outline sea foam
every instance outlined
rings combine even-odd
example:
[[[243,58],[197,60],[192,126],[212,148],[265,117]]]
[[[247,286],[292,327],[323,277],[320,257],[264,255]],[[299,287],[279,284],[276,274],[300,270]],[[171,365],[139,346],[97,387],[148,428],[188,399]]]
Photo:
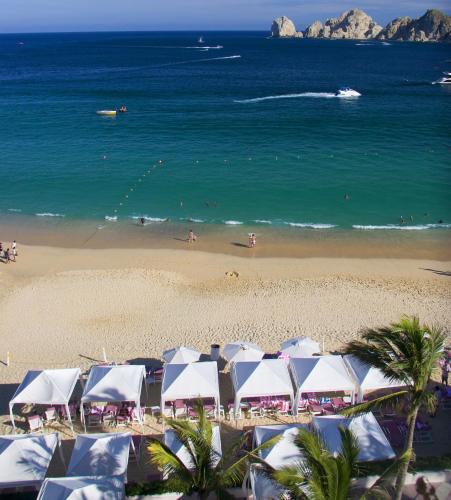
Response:
[[[291,227],[307,228],[318,229],[329,229],[337,227],[337,226],[333,224],[321,223],[310,223],[312,222],[306,223],[301,223],[285,222],[285,224],[290,226]]]
[[[451,224],[430,224],[408,225],[402,225],[389,224],[385,225],[353,225],[351,228],[361,230],[408,230],[406,231],[418,230],[416,231],[438,228],[451,228]]]
[[[229,225],[242,225],[243,223],[244,222],[233,220],[228,220],[224,221],[224,224]]]
[[[46,212],[42,213],[36,213],[35,215],[39,217],[65,217],[65,215],[63,214],[55,213]]]

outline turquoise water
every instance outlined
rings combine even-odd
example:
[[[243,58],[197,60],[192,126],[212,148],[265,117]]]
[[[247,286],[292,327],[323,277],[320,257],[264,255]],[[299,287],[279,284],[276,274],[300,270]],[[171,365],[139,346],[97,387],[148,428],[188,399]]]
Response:
[[[261,32],[215,33],[203,33],[208,50],[197,45],[198,33],[135,33],[0,35],[0,110],[1,178],[0,215],[63,216],[67,219],[100,220],[117,217],[119,221],[144,216],[150,221],[164,218],[222,224],[273,224],[300,229],[307,227],[432,229],[451,227],[451,171],[450,162],[451,88],[430,84],[451,68],[451,46],[442,44],[392,43],[307,40],[270,40]],[[361,92],[360,98],[341,99],[332,95],[344,84]],[[97,116],[95,110],[119,108],[124,103],[129,111],[114,118]]]

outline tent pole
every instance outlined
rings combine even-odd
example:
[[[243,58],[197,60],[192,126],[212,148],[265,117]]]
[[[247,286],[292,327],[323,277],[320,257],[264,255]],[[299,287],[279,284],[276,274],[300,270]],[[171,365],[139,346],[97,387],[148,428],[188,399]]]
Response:
[[[58,448],[60,457],[64,467],[67,473],[67,467],[63,452],[62,447],[61,440],[59,434],[58,435]]]
[[[14,422],[13,407],[14,404],[12,404],[10,402],[9,406],[11,422],[15,433],[16,430],[15,421]]]
[[[72,434],[75,436],[72,419],[70,414],[69,405],[70,404],[66,403],[65,408],[66,408],[66,412],[69,422],[70,427],[72,431]]]

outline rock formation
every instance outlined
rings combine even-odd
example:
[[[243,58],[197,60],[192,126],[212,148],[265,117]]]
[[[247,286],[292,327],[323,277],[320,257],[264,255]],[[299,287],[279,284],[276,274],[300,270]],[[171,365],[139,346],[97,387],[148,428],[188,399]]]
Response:
[[[273,21],[271,29],[271,33],[273,37],[301,37],[303,36],[302,32],[297,32],[294,23],[290,19],[284,16],[278,18]]]
[[[400,17],[392,21],[384,28],[378,24],[367,14],[359,9],[352,9],[342,13],[338,18],[330,18],[323,24],[319,21],[315,21],[303,32],[297,32],[294,23],[288,18],[284,16],[278,18],[273,21],[271,32],[273,37],[296,37],[344,39],[368,39],[414,41],[451,41],[451,17],[435,9],[428,10],[424,15],[417,19],[413,19],[409,17]]]
[[[451,16],[446,15],[438,10],[432,9],[427,11],[424,15],[417,19],[412,19],[408,17],[404,17],[398,18],[390,22],[379,34],[377,38],[383,40],[420,41],[451,41]]]
[[[325,38],[356,39],[364,39],[373,38],[378,35],[382,28],[381,26],[374,22],[371,17],[360,9],[353,9],[344,12],[337,18],[332,18],[327,20],[324,25],[323,31],[321,36]]]

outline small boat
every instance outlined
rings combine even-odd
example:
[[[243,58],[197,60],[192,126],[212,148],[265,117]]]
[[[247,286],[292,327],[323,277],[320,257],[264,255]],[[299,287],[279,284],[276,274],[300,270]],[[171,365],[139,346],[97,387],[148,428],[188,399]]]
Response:
[[[116,116],[117,111],[115,110],[100,110],[96,111],[97,116],[98,115],[105,116]]]
[[[203,36],[200,36],[198,40],[198,43],[203,44],[204,42]]]
[[[446,75],[439,80],[432,82],[432,84],[451,84],[451,72],[443,72],[444,75]]]
[[[336,94],[336,97],[358,97],[362,95],[358,92],[348,87],[343,87],[338,90]]]

